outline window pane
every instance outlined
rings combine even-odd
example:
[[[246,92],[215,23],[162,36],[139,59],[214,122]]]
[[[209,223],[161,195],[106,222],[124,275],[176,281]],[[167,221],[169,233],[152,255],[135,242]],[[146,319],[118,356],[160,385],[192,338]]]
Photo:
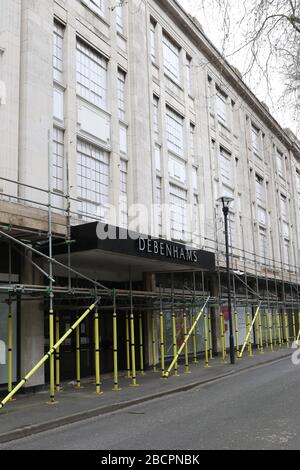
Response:
[[[64,30],[63,26],[58,23],[59,22],[54,22],[53,45],[53,69],[54,79],[62,83],[63,75],[63,42]]]
[[[181,156],[183,155],[183,117],[182,117],[174,111],[167,107],[166,120],[167,144],[167,146],[169,151]]]
[[[77,179],[78,195],[80,199],[79,210],[81,213],[101,218],[105,218],[105,206],[109,201],[109,154],[106,152],[86,142],[79,140],[77,144]]]
[[[166,72],[174,79],[178,82],[180,81],[180,64],[179,55],[180,51],[179,47],[172,42],[166,35],[163,35],[163,53],[164,67]]]
[[[107,60],[97,52],[79,40],[77,42],[77,93],[86,100],[96,105],[105,109],[107,104]]]
[[[52,177],[52,184],[53,190],[63,192],[64,190],[64,131],[54,127],[53,132],[53,154]]]
[[[126,73],[119,69],[118,72],[118,100],[119,118],[123,120],[125,119],[125,91]]]
[[[120,219],[119,223],[122,228],[127,228],[128,226],[128,198],[127,194],[128,188],[127,173],[128,173],[127,169],[128,165],[127,161],[121,159],[120,164]]]
[[[187,191],[174,185],[170,185],[170,205],[171,235],[173,239],[183,241],[188,241],[189,237],[187,218]]]

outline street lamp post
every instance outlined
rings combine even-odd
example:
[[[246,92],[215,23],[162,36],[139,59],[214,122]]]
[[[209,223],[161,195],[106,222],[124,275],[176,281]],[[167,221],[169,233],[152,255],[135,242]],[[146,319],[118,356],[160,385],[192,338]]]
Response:
[[[231,296],[231,287],[230,276],[229,253],[229,248],[228,225],[229,204],[233,201],[233,198],[223,196],[217,200],[222,202],[222,209],[224,217],[225,236],[226,258],[227,281],[228,299],[229,328],[229,334],[230,356],[230,360],[231,364],[235,364],[235,353],[234,344],[233,325],[232,317]]]

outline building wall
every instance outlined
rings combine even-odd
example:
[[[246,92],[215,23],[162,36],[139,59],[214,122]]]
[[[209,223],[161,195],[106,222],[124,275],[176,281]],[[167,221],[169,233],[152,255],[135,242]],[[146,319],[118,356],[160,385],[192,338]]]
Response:
[[[50,161],[51,172],[52,202],[57,211],[66,207],[65,193],[70,192],[73,223],[80,223],[100,218],[122,226],[128,223],[127,211],[134,204],[142,204],[144,217],[137,228],[142,232],[177,240],[215,251],[222,248],[223,238],[222,215],[216,199],[225,193],[233,196],[235,201],[231,208],[233,257],[233,265],[236,269],[260,272],[260,265],[269,265],[269,270],[295,271],[299,261],[299,221],[300,187],[297,174],[300,170],[299,149],[240,80],[238,74],[225,63],[198,27],[173,0],[141,2],[137,0],[112,9],[111,2],[102,1],[103,11],[89,0],[59,0],[44,2],[24,0],[3,1],[3,14],[0,21],[1,34],[0,53],[2,99],[0,104],[1,160],[2,175],[29,185],[48,189],[48,170]],[[83,73],[88,54],[93,63],[99,61],[107,69],[103,75],[105,100],[78,85],[78,73]],[[47,204],[47,194],[25,187],[19,187],[19,196]],[[155,213],[152,206],[157,203],[172,207],[171,212]],[[120,111],[120,72],[125,78],[123,97],[125,106]],[[18,186],[2,182],[3,192],[16,195]],[[122,212],[116,216],[104,209],[105,202],[119,208]],[[86,178],[78,176],[80,163],[94,166],[84,170]],[[177,135],[169,143],[167,136],[170,129]],[[100,158],[99,172],[92,170]],[[86,188],[79,189],[80,178],[84,183]],[[93,173],[102,183],[93,182]],[[278,153],[282,159],[280,176]],[[173,145],[176,138],[181,151]],[[286,206],[286,216],[283,212],[283,200]],[[158,109],[152,103],[154,95]],[[87,158],[87,152],[97,152]]]

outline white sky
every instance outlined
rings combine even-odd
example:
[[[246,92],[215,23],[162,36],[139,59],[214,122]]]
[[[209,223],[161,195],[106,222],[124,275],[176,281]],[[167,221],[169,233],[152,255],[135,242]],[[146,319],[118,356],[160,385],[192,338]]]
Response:
[[[259,77],[259,74],[244,79],[246,83],[261,101],[263,101],[269,106],[270,111],[283,128],[288,126],[300,138],[300,126],[289,109],[288,103],[283,103],[280,100],[284,87],[283,77],[274,70],[271,77],[271,88],[268,93],[266,82]],[[221,51],[222,49],[222,34],[223,18],[218,10],[213,6],[214,2],[211,0],[198,1],[200,0],[177,0],[186,11],[197,17],[203,28],[205,33],[215,46]],[[233,50],[239,46],[242,41],[241,32],[235,28],[235,21],[239,16],[239,5],[242,5],[236,0],[236,8],[233,12],[232,23],[234,42],[231,38],[227,50]],[[230,63],[238,68],[244,74],[246,65],[245,54],[245,49],[240,53],[234,55],[227,59]],[[203,10],[199,5],[203,2],[205,6]]]

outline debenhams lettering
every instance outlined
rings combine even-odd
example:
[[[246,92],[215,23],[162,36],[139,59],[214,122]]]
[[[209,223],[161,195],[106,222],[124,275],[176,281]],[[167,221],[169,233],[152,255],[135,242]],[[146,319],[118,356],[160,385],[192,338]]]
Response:
[[[149,239],[139,238],[139,242],[138,246],[140,252],[151,253],[161,256],[189,262],[198,262],[197,251],[188,249],[164,242]]]

